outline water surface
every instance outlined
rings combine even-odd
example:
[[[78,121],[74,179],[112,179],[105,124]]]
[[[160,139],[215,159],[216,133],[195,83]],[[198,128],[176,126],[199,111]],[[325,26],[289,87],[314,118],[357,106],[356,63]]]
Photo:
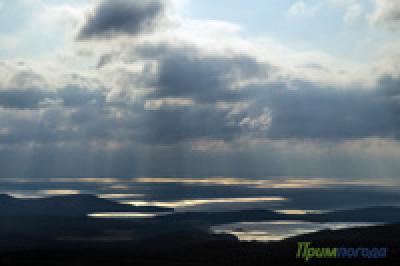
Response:
[[[323,230],[337,230],[356,227],[361,227],[377,225],[377,223],[353,223],[349,222],[343,223],[317,223],[301,221],[267,221],[265,222],[243,222],[220,225],[212,227],[212,231],[215,233],[222,234],[221,233],[234,235],[242,241],[261,241],[265,242],[272,241],[277,241],[303,234],[317,232]]]

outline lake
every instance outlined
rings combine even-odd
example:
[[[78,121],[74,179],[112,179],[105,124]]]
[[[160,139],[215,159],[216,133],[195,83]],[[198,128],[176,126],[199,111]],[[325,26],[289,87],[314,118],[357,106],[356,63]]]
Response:
[[[272,241],[279,241],[291,237],[303,234],[317,232],[323,230],[337,230],[356,227],[361,227],[377,225],[377,223],[351,223],[347,222],[345,223],[317,223],[301,221],[266,221],[264,222],[243,222],[220,225],[212,227],[211,229],[214,233],[221,234],[232,234],[242,241],[261,241],[265,242]]]

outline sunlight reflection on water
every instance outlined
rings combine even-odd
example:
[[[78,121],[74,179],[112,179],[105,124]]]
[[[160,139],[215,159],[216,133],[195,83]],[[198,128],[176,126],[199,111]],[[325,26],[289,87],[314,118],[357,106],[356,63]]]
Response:
[[[87,215],[88,217],[92,218],[119,219],[129,219],[133,218],[140,219],[153,218],[157,216],[161,216],[166,215],[171,213],[172,212],[154,213],[149,213],[129,212],[106,212],[102,213],[91,213]]]
[[[275,202],[286,201],[287,199],[283,197],[250,197],[246,198],[220,198],[198,199],[189,199],[177,201],[122,201],[122,203],[137,206],[152,206],[172,208],[180,208],[201,205],[213,204],[226,203],[244,203],[267,202]]]
[[[377,225],[377,223],[316,223],[300,221],[270,221],[268,222],[244,222],[220,225],[212,227],[212,232],[219,234],[231,234],[236,236],[242,241],[261,241],[265,242],[272,241],[278,241],[303,234],[317,232],[323,230],[337,230],[356,227],[361,227]]]

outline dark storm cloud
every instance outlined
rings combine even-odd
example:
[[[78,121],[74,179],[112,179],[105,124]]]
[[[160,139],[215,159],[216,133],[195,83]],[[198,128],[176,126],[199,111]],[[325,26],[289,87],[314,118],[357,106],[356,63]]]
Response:
[[[400,93],[398,77],[382,76],[374,89],[367,89],[361,86],[339,89],[332,86],[298,80],[289,85],[286,81],[253,85],[240,85],[232,89],[236,82],[254,79],[265,79],[275,68],[267,64],[259,63],[255,58],[248,56],[209,56],[189,47],[173,47],[166,45],[155,46],[147,45],[135,49],[135,56],[146,58],[157,58],[159,65],[153,85],[157,90],[147,98],[182,97],[193,99],[198,104],[186,110],[153,112],[149,115],[149,136],[153,136],[152,141],[193,138],[206,137],[229,140],[249,133],[242,127],[247,123],[248,127],[263,128],[262,132],[258,132],[257,137],[277,139],[297,139],[340,140],[376,137],[381,138],[400,138],[400,102],[395,96]],[[248,107],[233,114],[231,110],[217,110],[214,105],[219,102],[225,102],[233,104],[242,102],[249,103]],[[265,109],[271,117],[270,125],[260,119]],[[255,125],[261,121],[265,125]]]
[[[24,89],[12,89],[0,90],[0,106],[7,108],[22,109],[35,109],[48,106],[52,104],[60,105],[66,107],[81,107],[89,104],[94,105],[99,105],[103,104],[105,100],[105,96],[103,92],[98,90],[90,90],[77,86],[69,85],[53,91],[38,88]]]
[[[86,81],[74,76],[72,78],[73,84],[68,84],[58,88],[50,88],[43,76],[29,69],[29,65],[23,70],[17,69],[11,76],[0,88],[0,107],[16,109],[35,109],[47,107],[51,105],[57,105],[67,107],[78,107],[88,105],[102,105],[105,100],[105,91],[101,88],[88,88],[88,86],[80,85]]]
[[[237,99],[237,92],[233,87],[236,82],[246,81],[254,78],[265,79],[269,72],[273,71],[273,67],[267,64],[258,62],[254,57],[245,54],[231,55],[208,55],[191,46],[174,47],[169,45],[146,45],[136,47],[133,57],[137,56],[144,59],[157,59],[159,64],[157,71],[157,76],[154,84],[157,89],[156,97],[191,97],[202,102],[214,102],[217,100],[233,100]]]
[[[162,19],[165,6],[161,0],[101,0],[95,8],[92,14],[88,15],[84,24],[80,30],[77,37],[78,40],[84,40],[94,38],[110,38],[116,35],[124,34],[135,35],[152,31],[157,25],[158,20]]]
[[[90,104],[95,105],[100,105],[104,104],[105,100],[105,95],[103,91],[99,90],[92,90],[76,86],[69,85],[57,90],[57,97],[62,100],[64,106],[72,107],[77,105],[77,107],[86,105]]]
[[[138,57],[145,60],[157,58],[158,62],[155,76],[147,82],[156,90],[147,94],[145,101],[170,98],[177,99],[189,99],[193,101],[194,105],[183,108],[179,106],[146,111],[140,116],[137,131],[141,132],[136,136],[147,142],[154,143],[166,143],[171,144],[183,141],[204,138],[232,140],[241,134],[242,129],[234,125],[228,125],[226,119],[227,111],[217,109],[216,104],[221,101],[235,102],[246,99],[248,94],[234,87],[239,82],[257,78],[265,78],[271,69],[269,65],[257,62],[255,58],[245,55],[235,55],[229,56],[204,54],[200,51],[192,47],[174,47],[166,45],[147,45],[136,48],[133,58]]]
[[[39,108],[41,101],[42,103],[45,99],[49,99],[54,97],[53,93],[38,89],[11,89],[9,90],[0,90],[0,106],[7,108],[24,109],[30,109]]]
[[[217,51],[177,39],[153,35],[148,38],[122,38],[94,48],[92,57],[106,47],[105,53],[98,58],[97,68],[56,80],[58,70],[49,80],[60,82],[66,78],[67,82],[55,87],[48,84],[44,77],[30,70],[29,63],[6,68],[0,91],[0,176],[94,176],[98,177],[167,176],[235,176],[239,177],[292,176],[399,176],[399,153],[391,150],[400,140],[400,77],[387,75],[380,77],[374,89],[353,85],[336,89],[334,84],[312,82],[295,78],[281,69],[246,52]],[[160,0],[101,0],[88,16],[77,36],[78,40],[106,40],[120,35],[135,36],[150,33],[166,20],[164,2]],[[302,71],[317,70],[325,75],[330,73],[322,64],[300,65]],[[342,148],[348,140],[357,140],[353,146]],[[80,69],[85,69],[87,56]]]
[[[33,143],[38,144],[50,143],[54,144],[73,141],[84,141],[88,139],[104,138],[109,137],[110,139],[109,129],[115,125],[106,118],[109,112],[105,105],[105,92],[101,89],[92,90],[78,85],[65,85],[67,86],[52,90],[36,88],[19,89],[9,88],[0,90],[0,145],[13,145]]]
[[[264,81],[278,69],[246,54],[241,55],[208,54],[195,47],[161,44],[136,46],[129,53],[110,56],[109,60],[122,60],[126,63],[137,60],[157,62],[155,69],[146,65],[140,73],[120,72],[123,91],[119,92],[118,101],[107,101],[108,93],[113,89],[93,89],[75,85],[67,85],[50,92],[38,89],[0,90],[0,106],[17,109],[32,109],[52,106],[58,110],[65,108],[71,110],[65,113],[61,111],[52,115],[58,117],[50,120],[36,129],[23,128],[23,133],[18,134],[21,128],[10,122],[10,127],[15,143],[19,139],[28,141],[30,135],[32,140],[42,142],[47,139],[57,141],[67,140],[84,141],[91,139],[101,139],[105,141],[127,141],[133,143],[160,144],[175,144],[202,139],[222,140],[226,142],[231,142],[242,137],[287,140],[319,140],[336,141],[366,138],[385,138],[398,139],[400,135],[400,124],[399,79],[394,76],[382,76],[374,89],[352,87],[339,89],[332,86],[298,80],[292,80],[290,85],[284,80],[274,82]],[[137,88],[151,88],[132,102],[128,100]],[[3,143],[11,138],[4,133],[1,137]],[[44,114],[52,111],[47,109]]]
[[[268,138],[288,139],[292,138],[297,139],[325,139],[336,140],[366,138],[371,137],[396,138],[400,138],[400,103],[387,94],[388,91],[393,91],[393,84],[385,83],[375,90],[368,90],[361,88],[353,88],[346,90],[342,90],[329,87],[321,88],[306,82],[299,82],[297,90],[291,90],[287,89],[281,90],[270,90],[262,95],[259,104],[264,104],[270,108],[272,115],[272,122],[267,134]],[[263,90],[263,88],[258,88],[258,90]]]
[[[235,128],[225,125],[225,117],[223,113],[214,110],[214,108],[205,106],[206,107],[198,107],[191,110],[190,108],[177,110],[161,110],[151,111],[144,114],[142,119],[144,127],[139,125],[138,128],[140,133],[136,136],[148,143],[159,144],[175,144],[187,140],[191,140],[201,138],[206,138],[232,140],[235,135],[238,135],[239,131]]]
[[[400,77],[394,77],[390,75],[385,75],[381,77],[378,82],[378,85],[381,89],[382,94],[387,96],[392,97],[400,96]]]
[[[207,102],[219,100],[229,101],[230,100],[235,100],[237,93],[231,87],[237,82],[254,78],[265,78],[268,69],[265,65],[257,63],[256,59],[246,56],[236,56],[232,58],[216,57],[211,57],[207,56],[198,58],[193,58],[187,55],[183,54],[178,56],[163,58],[160,63],[157,84],[159,88],[156,95],[161,97],[172,96],[181,96],[192,97],[198,100]]]

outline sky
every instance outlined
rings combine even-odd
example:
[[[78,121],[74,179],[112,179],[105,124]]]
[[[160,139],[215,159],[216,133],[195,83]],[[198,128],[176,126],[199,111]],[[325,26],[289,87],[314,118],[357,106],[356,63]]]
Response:
[[[400,35],[400,0],[256,0],[252,1],[232,0],[89,0],[0,0],[0,178],[58,178],[82,177],[111,178],[168,177],[186,178],[231,177],[245,180],[275,177],[333,178],[341,183],[373,184],[397,184],[400,170]]]

